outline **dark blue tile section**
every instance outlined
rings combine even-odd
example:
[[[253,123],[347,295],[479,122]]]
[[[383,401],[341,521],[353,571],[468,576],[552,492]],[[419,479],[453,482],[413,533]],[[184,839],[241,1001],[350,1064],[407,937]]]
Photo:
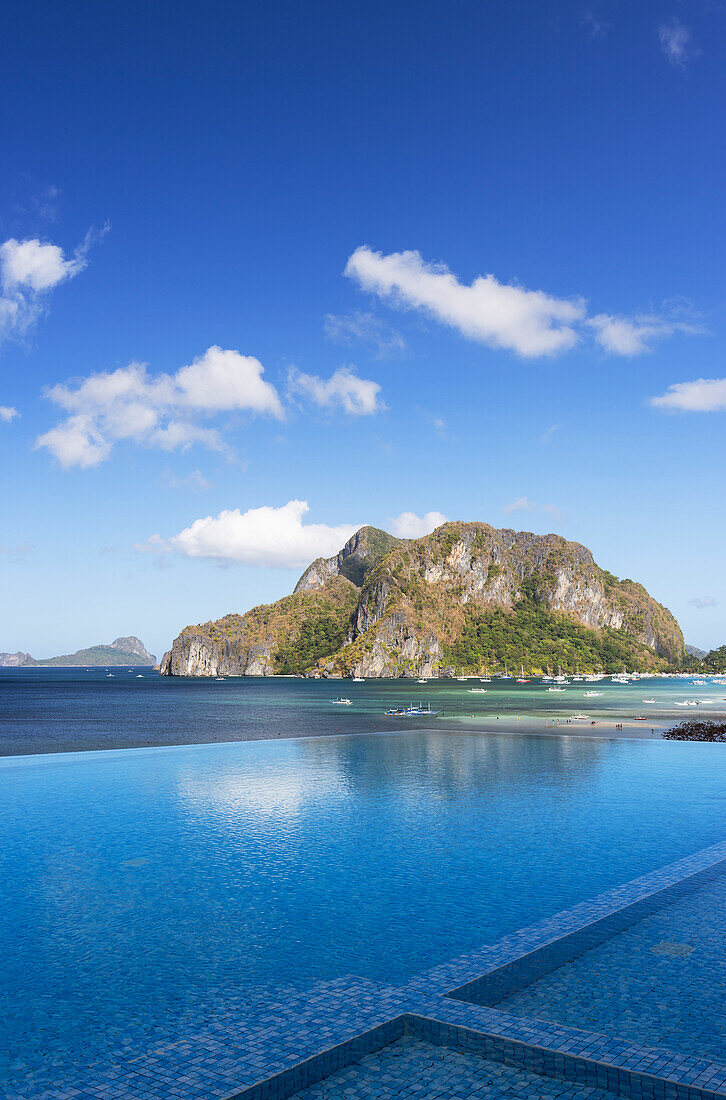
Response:
[[[408,1034],[390,1046],[364,1057],[345,1069],[333,1074],[316,1086],[306,1087],[296,1094],[295,1100],[387,1100],[394,1095],[399,1100],[432,1100],[445,1097],[509,1100],[526,1097],[536,1097],[540,1100],[566,1100],[584,1093],[567,1080],[540,1077],[531,1072],[446,1047],[435,1046]],[[590,1100],[612,1100],[612,1094],[595,1089],[588,1092]]]
[[[275,1010],[232,1014],[212,1019],[204,1027],[175,1042],[167,1042],[139,1056],[79,1069],[77,1078],[57,1085],[39,1081],[5,1100],[279,1100],[310,1089],[351,1066],[341,1095],[354,1096],[354,1065],[382,1050],[381,1058],[367,1063],[361,1072],[369,1075],[387,1064],[392,1045],[407,1037],[514,1071],[483,1069],[491,1078],[490,1096],[594,1097],[592,1090],[643,1100],[726,1100],[726,1065],[684,1049],[680,1052],[508,1013],[484,1003],[505,989],[519,988],[663,906],[710,881],[726,867],[726,843],[712,847],[434,969],[400,987],[388,987],[356,977],[321,984],[281,999]],[[465,1081],[476,1069],[443,1053],[444,1075],[439,1091],[426,1093],[426,1081],[415,1095],[424,1100],[433,1095],[442,1100],[474,1094]],[[409,1045],[413,1058],[432,1057]],[[538,1077],[522,1084],[518,1072]]]

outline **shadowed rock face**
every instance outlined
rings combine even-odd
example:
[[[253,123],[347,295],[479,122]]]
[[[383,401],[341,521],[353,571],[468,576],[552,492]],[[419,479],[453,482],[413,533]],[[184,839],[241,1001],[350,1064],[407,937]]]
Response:
[[[370,572],[386,554],[396,547],[402,545],[405,540],[398,539],[379,529],[366,526],[355,533],[335,556],[327,559],[318,558],[307,568],[295,586],[294,592],[311,590],[325,583],[333,576],[342,576],[360,588]]]
[[[183,631],[161,663],[163,675],[267,675],[291,670],[311,675],[430,676],[450,673],[451,651],[473,624],[486,635],[488,613],[498,612],[497,631],[506,633],[526,608],[536,617],[541,652],[543,629],[555,648],[564,625],[579,627],[578,643],[602,648],[602,636],[608,637],[611,653],[623,654],[631,667],[660,668],[684,658],[683,636],[673,616],[634,581],[621,581],[598,566],[587,548],[554,535],[541,536],[475,523],[447,523],[420,540],[398,540],[374,528],[362,528],[334,558],[315,560],[300,579],[293,595],[266,607]]]

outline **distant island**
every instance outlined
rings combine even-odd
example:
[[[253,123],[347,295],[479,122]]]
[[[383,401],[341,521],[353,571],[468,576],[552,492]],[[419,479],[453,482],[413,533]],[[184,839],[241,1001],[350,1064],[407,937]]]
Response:
[[[373,527],[362,527],[333,558],[315,560],[305,571],[291,595],[243,613],[183,629],[160,663],[161,675],[194,676],[297,674],[316,677],[340,676],[425,678],[503,671],[536,675],[561,666],[567,671],[663,671],[699,662],[687,654],[683,636],[675,617],[634,580],[621,580],[596,564],[588,548],[558,536],[496,529],[484,523],[450,522],[418,540],[402,540]]]
[[[0,653],[0,667],[105,666],[103,667],[124,665],[141,666],[154,666],[157,658],[148,652],[137,636],[118,637],[108,645],[97,645],[68,654],[42,659],[35,659],[30,654],[21,652],[13,653]]]

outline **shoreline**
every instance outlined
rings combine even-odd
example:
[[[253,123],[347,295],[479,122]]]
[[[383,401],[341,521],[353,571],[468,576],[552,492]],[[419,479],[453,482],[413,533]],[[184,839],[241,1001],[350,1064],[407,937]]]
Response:
[[[637,740],[662,741],[661,734],[670,724],[657,724],[643,728],[643,724],[623,721],[621,729],[617,729],[615,721],[574,722],[563,719],[557,726],[551,719],[529,717],[525,719],[456,718],[433,725],[419,725],[412,721],[385,729],[378,727],[365,730],[338,730],[326,732],[284,734],[280,732],[270,736],[207,740],[203,739],[151,744],[134,743],[115,745],[70,745],[42,751],[20,751],[4,752],[0,747],[0,761],[36,757],[70,756],[87,753],[111,753],[240,744],[270,741],[310,740],[340,737],[387,736],[418,731],[428,733],[460,733],[523,737],[529,736],[572,737],[583,740]]]

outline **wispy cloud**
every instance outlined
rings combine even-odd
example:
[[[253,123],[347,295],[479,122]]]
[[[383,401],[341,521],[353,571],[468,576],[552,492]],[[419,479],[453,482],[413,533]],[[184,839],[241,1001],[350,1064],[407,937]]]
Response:
[[[559,422],[552,425],[543,433],[539,437],[540,443],[545,444],[549,443],[557,432],[562,428],[562,423]]]
[[[565,514],[555,505],[547,503],[543,504],[539,504],[524,496],[516,498],[510,502],[502,506],[502,511],[506,514],[511,514],[522,511],[532,514],[544,514],[549,516],[559,524],[563,524],[567,522]]]
[[[294,368],[290,370],[288,378],[289,391],[292,396],[303,396],[323,408],[340,408],[350,416],[372,415],[382,411],[387,407],[380,397],[381,386],[374,381],[360,378],[351,366],[340,367],[329,379],[325,380],[318,376],[304,373]]]
[[[641,314],[631,318],[602,313],[590,318],[587,323],[593,329],[596,341],[608,352],[628,357],[642,354],[651,351],[655,342],[659,339],[667,338],[678,332],[689,335],[701,334],[705,331],[701,325],[691,322],[654,314]]]
[[[336,554],[361,524],[326,525],[304,523],[303,518],[309,510],[308,501],[292,500],[281,507],[265,506],[242,512],[238,509],[221,511],[218,515],[198,519],[174,537],[166,539],[155,533],[145,543],[137,544],[136,549],[156,554],[175,551],[191,558],[206,559],[267,567],[302,568],[318,557],[329,557]]]
[[[638,355],[651,350],[655,341],[680,332],[692,334],[703,332],[702,327],[669,312],[638,314],[631,317],[600,312],[590,317],[583,297],[558,297],[513,283],[503,284],[492,274],[476,277],[471,284],[462,283],[445,265],[428,263],[417,251],[382,254],[362,245],[354,251],[346,265],[345,274],[356,281],[360,287],[399,308],[420,310],[470,339],[494,348],[509,350],[524,358],[553,356],[570,350],[587,337],[594,340],[609,353],[626,356]]]
[[[717,606],[718,601],[713,596],[703,596],[694,598],[688,600],[689,604],[699,609]]]
[[[357,311],[346,315],[338,315],[328,314],[324,320],[324,331],[327,338],[335,343],[350,346],[357,342],[373,345],[379,358],[386,358],[406,351],[406,344],[402,335],[396,330],[371,313]]]
[[[11,406],[0,406],[0,422],[9,423],[20,415],[17,409]]]
[[[721,379],[699,379],[692,381],[672,384],[665,393],[650,399],[651,406],[665,410],[691,412],[709,412],[726,411],[726,378]]]
[[[21,544],[14,546],[0,546],[0,554],[6,560],[16,564],[26,562],[35,549],[34,545],[28,544]]]
[[[187,476],[174,476],[168,470],[163,472],[160,480],[163,487],[173,489],[190,489],[196,491],[206,491],[212,488],[212,482],[202,474],[200,470],[195,468]]]
[[[403,512],[389,521],[392,534],[400,538],[413,539],[420,538],[430,533],[443,524],[449,522],[447,518],[442,512],[430,511],[421,517],[413,512]]]
[[[432,413],[428,410],[420,406],[416,406],[415,411],[427,422],[432,426],[434,433],[438,438],[443,439],[447,438],[447,422],[445,418],[439,415]]]
[[[580,18],[580,24],[585,30],[591,40],[597,39],[605,37],[609,29],[609,24],[605,21],[600,12],[590,6],[582,11]]]
[[[183,450],[196,443],[220,452],[227,448],[218,429],[203,426],[197,421],[227,412],[242,411],[283,419],[283,408],[275,387],[263,379],[264,369],[258,359],[212,345],[202,356],[173,374],[149,375],[145,364],[134,363],[112,372],[100,373],[52,387],[44,395],[69,415],[56,426],[37,438],[34,447],[47,449],[64,468],[96,466],[108,458],[115,443],[129,441],[167,451]]]
[[[533,513],[537,511],[537,505],[527,497],[519,497],[502,506],[502,511],[507,514],[511,514],[518,511],[524,511]]]
[[[683,68],[701,52],[694,44],[690,29],[681,22],[677,17],[673,17],[658,27],[658,37],[661,48],[666,58],[672,65]]]

